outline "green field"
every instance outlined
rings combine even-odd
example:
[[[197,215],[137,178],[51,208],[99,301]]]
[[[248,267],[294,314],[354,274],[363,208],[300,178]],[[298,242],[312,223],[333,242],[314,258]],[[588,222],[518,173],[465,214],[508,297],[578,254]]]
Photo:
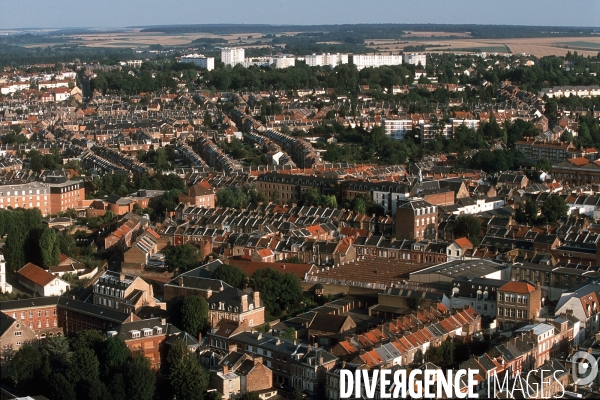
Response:
[[[600,43],[589,42],[581,41],[575,41],[573,42],[566,42],[556,43],[561,47],[568,48],[573,47],[571,48],[591,49],[593,50],[600,49]]]

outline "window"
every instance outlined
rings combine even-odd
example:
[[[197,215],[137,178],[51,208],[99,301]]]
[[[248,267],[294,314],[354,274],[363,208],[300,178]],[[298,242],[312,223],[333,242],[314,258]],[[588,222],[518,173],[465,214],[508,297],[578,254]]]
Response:
[[[528,296],[523,296],[522,300],[523,304],[527,304],[528,302]]]
[[[21,341],[17,341],[16,344],[16,346],[21,346]]]
[[[503,315],[504,309],[501,307],[499,307],[498,310],[498,315],[501,316]]]
[[[139,338],[141,334],[141,332],[136,330],[132,330],[134,331],[131,331],[132,338]]]
[[[41,317],[41,311],[38,311],[37,315],[38,313],[38,315],[36,316]]]
[[[21,312],[21,319],[25,319],[25,312]]]

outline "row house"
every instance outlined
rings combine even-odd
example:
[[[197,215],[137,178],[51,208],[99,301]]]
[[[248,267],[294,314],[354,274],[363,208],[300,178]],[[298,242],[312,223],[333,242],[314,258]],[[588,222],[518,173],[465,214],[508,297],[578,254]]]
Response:
[[[356,255],[365,257],[386,259],[430,265],[446,262],[448,259],[446,252],[447,243],[409,240],[410,239],[397,240],[394,238],[386,239],[382,236],[373,235],[369,237],[361,236],[357,237],[353,244],[356,250]]]

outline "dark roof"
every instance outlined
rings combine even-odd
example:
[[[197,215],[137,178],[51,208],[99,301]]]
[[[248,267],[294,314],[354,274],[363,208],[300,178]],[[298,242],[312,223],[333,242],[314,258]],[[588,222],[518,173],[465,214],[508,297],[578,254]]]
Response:
[[[338,333],[342,332],[343,326],[348,319],[352,319],[348,316],[338,315],[334,315],[323,313],[317,312],[310,324],[309,329],[326,332]]]
[[[47,306],[57,305],[59,300],[59,296],[54,296],[50,297],[44,297],[25,299],[6,301],[0,301],[0,311],[4,312],[8,312],[12,310],[15,310],[31,308],[35,308]]]
[[[122,323],[126,321],[131,317],[130,314],[121,312],[117,310],[69,298],[64,296],[58,298],[58,307],[94,317],[100,319],[111,321],[113,322]]]
[[[145,329],[149,329],[152,330],[152,335],[165,335],[169,336],[174,334],[178,334],[182,331],[170,323],[161,324],[164,321],[159,318],[154,318],[145,320],[129,322],[124,322],[115,329],[118,337],[124,340],[129,340],[134,339],[132,336],[132,331],[141,331]],[[157,333],[156,327],[161,327],[161,333]],[[142,337],[145,335],[139,335]]]

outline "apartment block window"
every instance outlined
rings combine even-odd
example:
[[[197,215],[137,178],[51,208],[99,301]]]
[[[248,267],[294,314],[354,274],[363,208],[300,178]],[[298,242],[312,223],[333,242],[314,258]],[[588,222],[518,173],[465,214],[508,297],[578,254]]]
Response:
[[[14,334],[14,336],[18,337],[22,336],[22,332],[20,331],[15,331]]]

